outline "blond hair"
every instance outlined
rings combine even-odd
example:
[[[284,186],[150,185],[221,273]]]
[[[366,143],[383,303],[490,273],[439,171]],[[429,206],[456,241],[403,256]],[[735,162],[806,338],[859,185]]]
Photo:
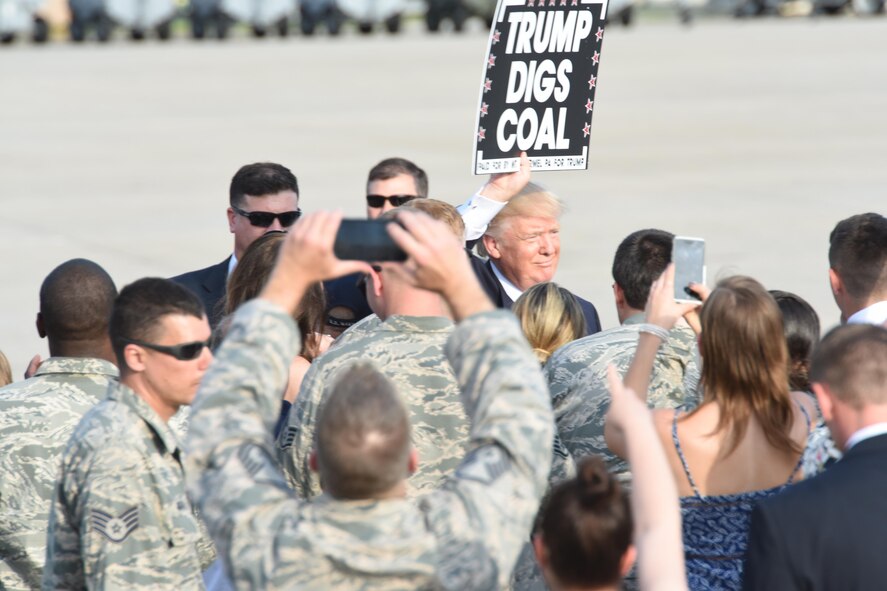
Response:
[[[1,350],[0,353],[0,388],[12,382],[12,374],[11,367],[8,360]]]
[[[586,321],[582,308],[571,292],[552,282],[545,282],[534,285],[524,292],[512,306],[513,313],[517,316],[526,337],[540,362],[544,364],[555,350],[572,341],[585,336],[586,330]]]
[[[496,239],[500,239],[512,220],[519,217],[538,217],[559,219],[564,210],[564,205],[555,195],[537,184],[529,182],[524,189],[510,200],[488,225],[485,234]],[[476,249],[481,256],[488,257],[489,255],[484,245],[483,240],[479,240],[476,245]]]
[[[436,199],[426,198],[422,199],[414,199],[404,204],[385,213],[380,217],[383,219],[396,219],[397,212],[405,210],[416,210],[421,211],[436,220],[446,223],[460,241],[464,241],[465,228],[464,221],[454,206],[450,204]]]

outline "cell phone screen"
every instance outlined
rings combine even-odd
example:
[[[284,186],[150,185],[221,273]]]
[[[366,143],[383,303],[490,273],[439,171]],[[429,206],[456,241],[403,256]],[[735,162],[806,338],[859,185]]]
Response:
[[[697,302],[701,299],[688,289],[689,284],[694,283],[704,284],[705,280],[705,241],[699,238],[681,237],[675,237],[673,242],[672,259],[675,265],[674,297],[677,302]]]
[[[407,258],[406,254],[393,240],[388,233],[386,228],[388,224],[397,222],[389,220],[343,219],[337,234],[334,249],[336,257],[343,260],[382,261],[403,261]]]

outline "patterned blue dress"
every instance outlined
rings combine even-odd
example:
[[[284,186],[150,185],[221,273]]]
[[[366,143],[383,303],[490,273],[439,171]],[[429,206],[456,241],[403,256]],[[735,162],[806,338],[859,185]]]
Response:
[[[761,500],[778,493],[793,482],[794,475],[801,466],[803,455],[785,485],[768,489],[728,495],[704,496],[700,494],[682,451],[677,433],[677,418],[680,411],[676,411],[672,428],[672,438],[687,478],[694,492],[694,496],[680,498],[682,518],[683,537],[688,584],[690,591],[724,591],[741,589],[743,562],[747,546],[751,514],[756,504]],[[806,410],[801,406],[810,432],[810,418]]]

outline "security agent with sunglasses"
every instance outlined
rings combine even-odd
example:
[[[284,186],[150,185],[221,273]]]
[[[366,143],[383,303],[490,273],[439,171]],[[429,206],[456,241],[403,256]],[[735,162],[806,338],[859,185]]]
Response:
[[[276,267],[261,296],[240,308],[196,399],[188,439],[188,488],[218,545],[228,573],[238,589],[386,590],[445,589],[496,590],[505,586],[545,487],[554,431],[547,391],[536,362],[512,315],[494,309],[474,277],[459,240],[445,226],[415,211],[397,214],[404,227],[389,225],[391,235],[410,256],[410,261],[383,270],[445,298],[458,323],[446,346],[447,358],[455,370],[466,414],[471,417],[470,443],[459,464],[436,489],[416,499],[407,498],[405,480],[418,461],[412,447],[411,419],[394,385],[371,364],[361,361],[342,370],[319,417],[313,467],[319,470],[326,494],[307,503],[294,498],[274,458],[272,435],[289,362],[300,339],[291,315],[311,282],[350,272],[376,273],[363,263],[335,259],[332,249],[340,215],[319,211],[300,221],[287,238]]]
[[[189,288],[200,297],[208,314],[210,325],[214,330],[222,316],[226,283],[227,279],[250,244],[269,231],[285,231],[300,217],[298,184],[296,178],[290,170],[280,164],[264,162],[246,165],[239,169],[232,179],[229,192],[229,206],[227,210],[229,229],[234,236],[234,253],[219,264],[173,277],[172,280]]]
[[[124,287],[114,303],[109,332],[120,370],[120,383],[111,384],[106,398],[85,415],[74,431],[62,456],[60,475],[55,487],[47,537],[47,561],[43,576],[43,589],[203,589],[202,571],[214,560],[213,546],[202,531],[185,491],[182,446],[167,421],[184,405],[189,405],[213,356],[208,347],[210,329],[201,302],[192,292],[167,279],[145,278]]]

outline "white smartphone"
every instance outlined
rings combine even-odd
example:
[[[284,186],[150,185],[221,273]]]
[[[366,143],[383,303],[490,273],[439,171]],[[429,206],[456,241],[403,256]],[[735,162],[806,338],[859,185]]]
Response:
[[[672,261],[675,265],[674,296],[677,302],[699,302],[700,298],[693,292],[687,287],[692,283],[704,284],[706,271],[705,264],[705,239],[679,236],[673,239]]]

